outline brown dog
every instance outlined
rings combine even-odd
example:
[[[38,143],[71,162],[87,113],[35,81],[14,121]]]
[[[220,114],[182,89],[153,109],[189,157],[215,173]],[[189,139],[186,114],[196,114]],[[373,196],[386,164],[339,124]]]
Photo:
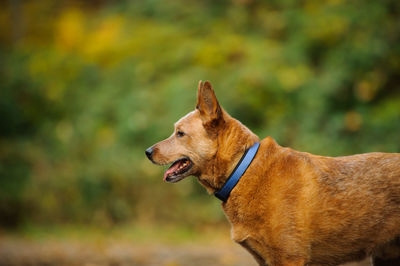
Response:
[[[231,234],[233,239],[247,249],[261,265],[335,265],[372,256],[376,265],[400,265],[400,154],[372,153],[341,157],[325,157],[297,151],[279,146],[272,138],[268,137],[261,141],[258,152],[249,166],[222,206],[225,213],[232,226]],[[156,164],[163,165],[173,163],[165,173],[163,179],[169,182],[177,182],[190,175],[196,176],[202,185],[212,194],[221,189],[247,149],[260,140],[257,136],[221,108],[209,82],[199,83],[196,109],[175,123],[175,131],[170,137],[156,144],[146,151],[146,155]]]

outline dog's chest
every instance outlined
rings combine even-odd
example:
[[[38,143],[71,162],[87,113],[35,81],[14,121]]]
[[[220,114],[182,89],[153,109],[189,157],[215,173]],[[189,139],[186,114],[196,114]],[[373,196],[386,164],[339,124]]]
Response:
[[[268,228],[264,218],[261,214],[248,206],[240,208],[235,204],[227,204],[223,203],[222,206],[226,216],[231,224],[231,238],[235,241],[239,243],[245,240],[249,237],[256,238],[260,234],[259,230],[261,226],[264,230]]]

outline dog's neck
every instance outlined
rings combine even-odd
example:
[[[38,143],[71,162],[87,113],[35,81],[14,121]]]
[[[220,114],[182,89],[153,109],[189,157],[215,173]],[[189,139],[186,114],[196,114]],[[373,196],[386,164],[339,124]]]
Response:
[[[258,137],[246,127],[237,120],[229,117],[228,123],[226,123],[226,129],[218,137],[218,148],[213,165],[204,171],[199,178],[199,182],[205,187],[210,194],[212,194],[221,189],[237,165],[247,149],[248,149],[255,143],[259,141]]]
[[[226,202],[227,201],[229,197],[231,192],[239,181],[250,165],[257,153],[260,143],[256,142],[253,146],[246,150],[244,154],[236,166],[234,170],[226,181],[222,188],[213,194],[217,197],[217,198],[224,202]]]

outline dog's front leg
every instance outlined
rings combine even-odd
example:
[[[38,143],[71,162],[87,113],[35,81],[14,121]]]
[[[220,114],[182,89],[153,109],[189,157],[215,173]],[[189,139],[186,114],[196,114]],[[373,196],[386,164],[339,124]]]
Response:
[[[286,256],[277,250],[276,253],[272,252],[269,256],[267,250],[261,246],[258,245],[257,241],[251,241],[251,239],[247,239],[239,242],[239,244],[245,248],[255,259],[260,266],[269,266],[265,259],[268,256],[270,260],[269,265],[272,266],[304,266],[306,261],[307,260],[298,257],[294,258],[290,256]]]
[[[305,260],[303,259],[285,259],[287,260],[282,260],[281,262],[276,264],[276,265],[283,266],[304,266],[305,264]]]
[[[244,241],[238,242],[241,246],[245,248],[255,259],[260,266],[268,266],[268,265],[261,255],[249,245],[249,244],[245,239]]]

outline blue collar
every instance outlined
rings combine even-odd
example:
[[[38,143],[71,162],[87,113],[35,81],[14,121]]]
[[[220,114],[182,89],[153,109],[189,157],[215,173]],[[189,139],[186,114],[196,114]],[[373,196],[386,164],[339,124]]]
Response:
[[[215,196],[221,200],[221,201],[226,202],[231,192],[238,182],[249,166],[253,160],[258,150],[260,143],[256,142],[253,146],[246,150],[244,154],[235,168],[223,186],[220,190],[214,193]]]

